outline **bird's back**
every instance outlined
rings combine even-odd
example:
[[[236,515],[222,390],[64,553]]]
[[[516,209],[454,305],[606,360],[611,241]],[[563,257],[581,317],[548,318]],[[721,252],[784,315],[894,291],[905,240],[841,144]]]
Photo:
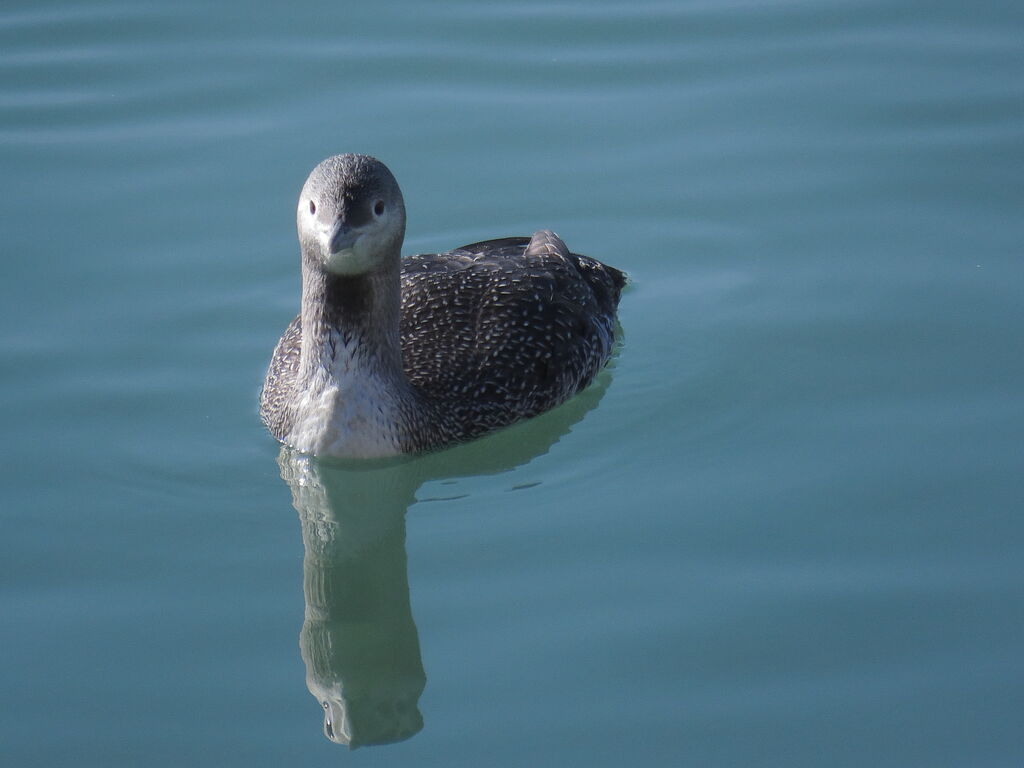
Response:
[[[615,314],[625,274],[595,260],[569,252],[563,242],[551,232],[539,231],[531,238],[506,238],[467,245],[447,253],[416,255],[402,260],[402,306],[400,328],[404,371],[416,390],[436,405],[449,430],[457,430],[456,439],[467,439],[555,407],[588,385],[609,358],[614,340]]]

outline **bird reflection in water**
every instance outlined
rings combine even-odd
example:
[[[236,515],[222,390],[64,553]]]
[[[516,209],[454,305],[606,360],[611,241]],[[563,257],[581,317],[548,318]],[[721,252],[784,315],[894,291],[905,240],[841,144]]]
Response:
[[[606,369],[589,389],[549,413],[474,442],[425,456],[349,462],[317,459],[282,447],[278,459],[281,475],[291,489],[293,504],[299,514],[305,551],[304,564],[305,617],[300,636],[300,651],[307,670],[307,687],[323,708],[326,738],[351,748],[392,743],[408,739],[424,727],[418,701],[427,683],[411,607],[407,567],[405,516],[423,483],[451,478],[507,472],[546,452],[602,399],[612,376]]]

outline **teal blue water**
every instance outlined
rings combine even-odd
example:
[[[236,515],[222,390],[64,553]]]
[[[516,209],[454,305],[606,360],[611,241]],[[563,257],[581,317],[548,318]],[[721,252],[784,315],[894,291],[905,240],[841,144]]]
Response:
[[[0,756],[4,765],[843,766],[1016,766],[1024,761],[1024,5],[1003,2],[504,2],[239,4],[13,0],[0,8],[0,216],[2,235],[0,406],[5,436],[0,513]],[[298,307],[295,201],[308,171],[327,154],[372,152],[388,164],[402,184],[409,213],[407,254],[552,227],[575,249],[629,271],[618,357],[593,390],[547,416],[471,445],[397,465],[341,468],[282,453],[257,420],[256,397],[273,344]]]

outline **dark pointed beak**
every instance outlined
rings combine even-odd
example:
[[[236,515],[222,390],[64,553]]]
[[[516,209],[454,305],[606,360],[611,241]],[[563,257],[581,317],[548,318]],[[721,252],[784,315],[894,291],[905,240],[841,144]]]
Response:
[[[329,253],[334,254],[352,247],[357,237],[357,232],[348,226],[340,219],[335,221],[330,233],[328,243]]]

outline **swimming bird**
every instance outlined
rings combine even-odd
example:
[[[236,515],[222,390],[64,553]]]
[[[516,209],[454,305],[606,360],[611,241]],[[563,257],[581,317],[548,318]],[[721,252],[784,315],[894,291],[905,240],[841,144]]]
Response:
[[[400,257],[406,223],[405,202],[395,177],[379,159],[349,153],[325,159],[311,172],[302,190],[296,212],[302,275],[301,309],[276,345],[260,397],[260,416],[275,438],[300,452],[346,458],[376,458],[429,451],[474,438],[555,407],[589,385],[611,355],[620,292],[626,280],[624,272],[570,251],[555,233],[542,229],[529,237],[510,237],[469,244],[445,253]]]

